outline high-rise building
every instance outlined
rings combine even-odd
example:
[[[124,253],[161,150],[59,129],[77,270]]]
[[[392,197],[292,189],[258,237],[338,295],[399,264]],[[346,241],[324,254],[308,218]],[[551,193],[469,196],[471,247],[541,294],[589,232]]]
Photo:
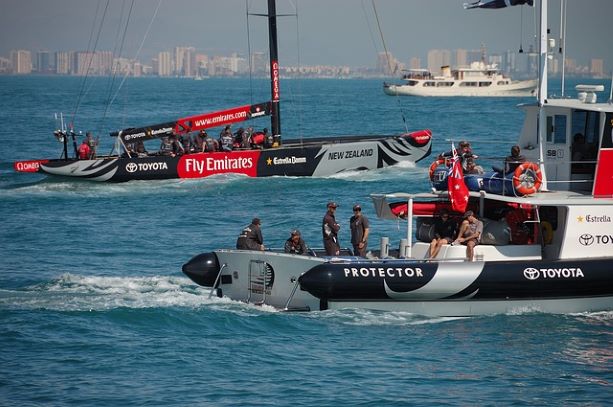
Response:
[[[590,71],[591,75],[597,77],[604,77],[604,63],[603,59],[597,59],[593,58],[592,60],[591,58]]]
[[[251,59],[252,70],[254,74],[259,75],[265,75],[267,71],[267,65],[268,63],[266,55],[264,52],[253,52]]]
[[[195,47],[175,47],[175,74],[180,76],[189,77],[193,77],[195,74]]]
[[[45,50],[41,50],[36,53],[36,70],[38,73],[45,74],[53,73],[55,70],[55,63],[54,59],[55,55],[50,52]]]
[[[31,52],[27,50],[12,50],[11,53],[11,60],[13,68],[13,73],[18,74],[30,74],[32,71],[32,63]]]
[[[71,68],[72,52],[56,52],[56,73],[59,74],[66,75],[71,73]]]
[[[427,57],[427,67],[430,72],[435,73],[439,73],[442,66],[449,66],[451,63],[451,52],[448,50],[441,50],[436,49],[428,51]]]
[[[412,69],[421,69],[421,58],[417,57],[412,57],[409,61],[409,68]]]
[[[457,49],[456,52],[456,61],[455,63],[457,67],[464,67],[469,66],[468,59],[468,51],[465,49]]]
[[[399,62],[390,52],[386,53],[381,51],[378,55],[376,68],[378,72],[382,72],[384,75],[389,76],[396,75],[400,69]]]
[[[172,76],[172,58],[170,52],[165,51],[158,53],[157,64],[157,74],[163,77]]]

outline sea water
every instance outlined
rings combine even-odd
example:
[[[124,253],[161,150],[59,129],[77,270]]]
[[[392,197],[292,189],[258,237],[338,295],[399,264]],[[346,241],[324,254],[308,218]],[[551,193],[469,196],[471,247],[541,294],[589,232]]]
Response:
[[[518,309],[510,314],[469,318],[427,318],[411,314],[349,309],[306,313],[289,313],[214,297],[209,300],[209,290],[195,285],[181,273],[181,265],[199,252],[233,246],[240,230],[255,216],[260,217],[266,246],[280,248],[292,229],[299,228],[309,246],[321,246],[320,222],[329,199],[339,203],[340,242],[349,246],[349,221],[353,204],[360,203],[371,222],[371,248],[385,236],[395,248],[406,234],[404,224],[376,219],[369,194],[428,190],[427,168],[433,156],[419,163],[364,173],[348,173],[326,178],[279,177],[254,179],[233,175],[196,180],[137,181],[120,184],[93,183],[49,178],[36,174],[18,174],[12,171],[13,160],[59,157],[62,147],[52,136],[57,111],[79,131],[93,131],[100,139],[100,151],[107,152],[113,147],[109,132],[267,100],[268,81],[240,79],[133,79],[119,91],[105,78],[0,77],[0,361],[0,405],[108,405],[314,406],[337,405],[382,406],[413,405],[608,405],[613,397],[613,312],[550,316],[531,309]],[[391,134],[428,128],[434,132],[433,153],[449,150],[452,141],[468,139],[479,156],[502,159],[516,140],[524,116],[516,104],[533,102],[528,98],[398,98],[384,95],[379,80],[286,80],[281,86],[282,132],[286,138],[349,134]],[[271,127],[267,118],[254,121],[255,128]]]

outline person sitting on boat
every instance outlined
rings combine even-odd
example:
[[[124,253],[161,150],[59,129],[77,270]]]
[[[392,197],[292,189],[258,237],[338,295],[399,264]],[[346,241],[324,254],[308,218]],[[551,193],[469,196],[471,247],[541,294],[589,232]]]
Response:
[[[86,140],[90,149],[89,159],[95,159],[96,155],[96,149],[98,145],[98,138],[94,139],[92,133],[87,131],[86,136]]]
[[[187,134],[181,134],[179,137],[179,141],[182,147],[183,152],[185,153],[189,153],[193,151],[192,141],[190,136],[186,133]]]
[[[204,148],[205,144],[204,143],[206,137],[206,133],[203,129],[193,136],[192,144],[193,146],[193,151],[196,152],[205,152]]]
[[[299,230],[296,229],[291,232],[290,237],[286,241],[284,247],[284,252],[286,253],[304,255],[307,253],[308,249],[305,242],[302,238]]]
[[[159,152],[160,155],[171,156],[175,157],[175,154],[173,150],[173,144],[171,139],[168,135],[162,138],[162,139]]]
[[[473,157],[469,157],[465,159],[466,168],[464,171],[465,176],[466,175],[481,175],[485,172],[483,168],[475,163],[475,161]]]
[[[143,140],[139,140],[134,143],[133,144],[133,151],[131,151],[139,157],[146,157],[148,154],[145,148]]]
[[[244,228],[238,238],[236,244],[236,248],[240,250],[265,250],[265,247],[263,243],[263,238],[261,230],[261,222],[259,218],[254,218],[251,223],[251,224]]]
[[[505,174],[509,173],[514,172],[517,167],[526,161],[526,158],[521,154],[521,150],[518,144],[511,147],[511,155],[505,158]]]
[[[91,150],[89,146],[88,141],[87,139],[84,139],[78,149],[78,158],[82,160],[86,160],[91,158],[90,157]]]
[[[234,139],[233,144],[234,148],[242,148],[243,146],[243,139],[246,135],[245,133],[245,129],[241,126],[234,135]]]
[[[230,125],[227,125],[220,135],[220,142],[221,150],[226,151],[232,151],[233,147],[234,140],[233,137],[230,127]]]
[[[474,154],[472,150],[471,145],[468,141],[463,140],[459,142],[459,146],[456,152],[459,157],[463,169],[466,170],[466,165],[465,160],[468,158],[478,159],[478,155]],[[438,158],[449,159],[453,158],[453,149],[446,152],[441,154],[440,154]]]
[[[453,245],[462,244],[467,246],[466,252],[467,260],[472,262],[474,258],[474,247],[479,244],[483,230],[483,223],[479,221],[471,210],[465,212],[456,240],[452,243]]]
[[[449,211],[446,209],[442,209],[439,216],[435,221],[434,226],[434,237],[430,243],[429,254],[430,252],[429,260],[436,258],[437,255],[443,245],[452,243],[453,242],[456,229],[456,222],[450,219]]]
[[[253,133],[251,143],[251,147],[254,148],[258,148],[260,149],[264,147],[265,141],[268,136],[268,129],[264,127],[263,131]]]
[[[340,251],[340,246],[338,242],[338,231],[340,230],[340,226],[335,219],[335,212],[337,207],[337,203],[330,201],[327,205],[327,211],[323,219],[322,226],[322,231],[324,247],[326,251],[326,255],[331,256],[339,255]]]
[[[171,134],[169,137],[170,142],[172,146],[172,152],[173,152],[172,156],[180,155],[184,154],[185,151],[181,143],[180,143],[176,134]]]

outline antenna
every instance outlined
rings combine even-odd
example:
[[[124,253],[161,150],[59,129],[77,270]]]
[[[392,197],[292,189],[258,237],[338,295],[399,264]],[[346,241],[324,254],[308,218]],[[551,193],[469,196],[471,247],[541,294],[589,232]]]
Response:
[[[608,102],[610,105],[613,104],[613,71],[611,71],[611,84],[609,87],[609,98]]]
[[[523,49],[523,7],[519,6],[520,12],[520,44],[518,53],[520,53],[520,54],[524,52]]]

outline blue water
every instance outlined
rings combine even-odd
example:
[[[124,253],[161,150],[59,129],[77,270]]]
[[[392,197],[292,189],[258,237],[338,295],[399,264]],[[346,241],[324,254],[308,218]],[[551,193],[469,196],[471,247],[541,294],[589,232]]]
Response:
[[[402,224],[376,219],[368,199],[371,192],[417,192],[429,187],[426,179],[428,161],[369,173],[352,173],[330,178],[286,178],[250,179],[240,176],[222,176],[209,179],[132,182],[116,185],[54,180],[35,174],[16,174],[11,170],[14,159],[58,157],[61,147],[50,134],[56,125],[52,114],[62,111],[71,119],[82,78],[0,77],[0,310],[0,405],[179,405],[233,406],[274,405],[322,406],[467,405],[609,405],[613,395],[613,312],[570,315],[547,315],[525,310],[513,314],[460,319],[428,318],[409,314],[350,310],[289,314],[219,298],[208,299],[208,290],[194,285],[180,273],[181,265],[196,253],[233,245],[241,228],[255,216],[262,218],[265,245],[279,248],[292,228],[300,228],[308,244],[320,246],[320,222],[328,200],[339,202],[338,217],[342,222],[341,243],[348,245],[348,221],[353,203],[360,202],[371,221],[372,243],[387,235],[395,245],[405,232]],[[434,151],[447,150],[451,140],[469,139],[481,157],[504,157],[512,146],[521,127],[522,113],[514,105],[531,99],[426,99],[385,97],[377,80],[291,80],[282,82],[283,135],[289,137],[335,134],[393,133],[404,131],[402,111],[410,131],[429,127],[435,135]],[[176,80],[147,79],[129,80],[105,115],[105,103],[111,93],[106,78],[88,82],[74,122],[77,130],[93,130],[100,136],[103,151],[111,149],[110,130],[164,121],[196,113],[267,100],[268,82],[240,79]],[[267,119],[258,119],[256,127],[270,126]]]

